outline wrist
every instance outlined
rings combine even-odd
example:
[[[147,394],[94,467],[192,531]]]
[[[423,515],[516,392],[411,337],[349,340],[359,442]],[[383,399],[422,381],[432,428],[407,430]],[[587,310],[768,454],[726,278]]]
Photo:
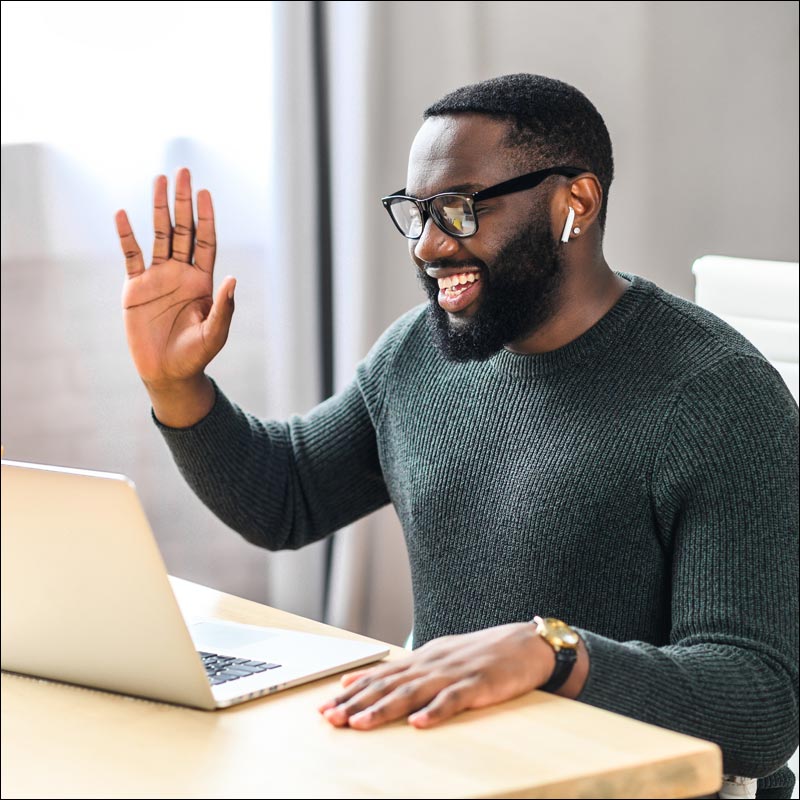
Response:
[[[587,648],[583,640],[579,635],[578,639],[577,656],[575,664],[570,675],[563,685],[553,693],[559,696],[572,699],[576,699],[582,691],[588,677],[589,669],[589,657]]]
[[[544,647],[538,648],[542,654],[541,663],[543,670],[537,683],[538,689],[570,698],[576,698],[582,690],[588,675],[588,652],[578,633],[567,624],[555,618],[542,618],[538,616],[531,621],[536,637]]]
[[[538,689],[547,682],[555,666],[555,655],[552,649],[542,638],[538,633],[536,625],[527,621],[514,624],[523,647],[522,656],[522,662],[527,669],[526,684],[531,690]]]
[[[189,428],[208,415],[214,406],[216,398],[215,388],[204,372],[186,379],[162,381],[157,382],[143,381],[151,401],[155,416],[162,425],[175,428]]]
[[[532,623],[527,623],[528,627],[532,630],[531,635],[533,640],[532,645],[532,658],[536,668],[536,688],[539,689],[547,683],[556,667],[556,655],[553,649],[538,633],[536,625]]]

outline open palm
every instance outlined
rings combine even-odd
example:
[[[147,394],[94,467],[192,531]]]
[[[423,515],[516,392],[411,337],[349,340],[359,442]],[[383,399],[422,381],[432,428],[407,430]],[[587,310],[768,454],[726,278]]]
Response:
[[[228,334],[233,307],[226,299],[232,294],[235,280],[227,277],[213,297],[213,273],[216,251],[214,216],[210,194],[203,189],[197,195],[198,221],[195,229],[189,171],[183,168],[177,175],[175,198],[175,224],[173,228],[168,204],[166,176],[156,178],[154,194],[154,219],[155,237],[151,267],[147,269],[125,212],[120,210],[116,216],[117,229],[125,257],[127,277],[123,288],[122,301],[127,339],[136,369],[147,385],[156,386],[189,379],[201,373],[224,345]]]

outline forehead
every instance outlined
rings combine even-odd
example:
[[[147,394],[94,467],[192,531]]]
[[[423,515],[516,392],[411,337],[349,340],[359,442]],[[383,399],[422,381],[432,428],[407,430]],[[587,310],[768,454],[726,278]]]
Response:
[[[431,117],[424,122],[412,144],[409,159],[406,189],[412,196],[423,197],[447,190],[474,191],[509,178],[510,151],[502,143],[508,130],[508,123],[477,114],[460,114],[451,116]]]

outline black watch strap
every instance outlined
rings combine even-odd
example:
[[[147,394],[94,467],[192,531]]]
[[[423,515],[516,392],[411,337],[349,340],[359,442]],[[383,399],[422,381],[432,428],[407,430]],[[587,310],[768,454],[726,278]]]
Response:
[[[554,669],[549,680],[539,689],[543,691],[552,693],[559,689],[568,679],[577,660],[577,650],[568,648],[562,648],[555,652],[556,661]]]

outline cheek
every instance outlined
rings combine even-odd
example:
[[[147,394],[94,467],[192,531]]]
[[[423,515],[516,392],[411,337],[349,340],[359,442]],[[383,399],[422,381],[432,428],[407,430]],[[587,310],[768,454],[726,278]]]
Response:
[[[542,234],[545,230],[549,230],[552,238],[555,239],[560,238],[567,216],[566,210],[562,213],[549,205],[551,204],[544,202],[539,203],[535,212],[535,219],[539,220],[537,228]]]
[[[518,236],[521,231],[529,227],[536,212],[528,206],[524,207],[519,205],[513,206],[505,204],[489,213],[484,214],[480,220],[477,234],[469,240],[473,256],[487,263],[491,264],[498,253],[502,251],[507,244]]]
[[[525,202],[520,205],[519,209],[520,213],[515,216],[515,225],[513,230],[507,231],[510,238],[514,238],[519,235],[521,231],[534,229],[541,232],[549,229],[554,237],[556,234],[560,237],[566,218],[566,212],[562,215],[554,211],[549,195],[536,196],[536,189],[530,198],[525,198]]]
[[[500,230],[499,226],[488,225],[484,228],[480,228],[477,234],[468,240],[469,246],[464,249],[466,254],[464,259],[473,262],[479,262],[491,266],[497,255],[503,248],[504,241],[513,235],[513,231]]]

